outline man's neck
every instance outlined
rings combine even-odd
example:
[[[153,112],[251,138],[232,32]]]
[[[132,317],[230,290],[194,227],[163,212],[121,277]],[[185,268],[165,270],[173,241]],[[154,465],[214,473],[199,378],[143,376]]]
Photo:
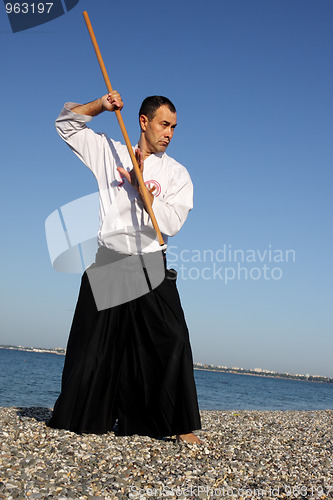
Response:
[[[140,138],[138,142],[138,146],[141,152],[143,157],[143,161],[147,159],[153,153],[148,150],[142,138]]]

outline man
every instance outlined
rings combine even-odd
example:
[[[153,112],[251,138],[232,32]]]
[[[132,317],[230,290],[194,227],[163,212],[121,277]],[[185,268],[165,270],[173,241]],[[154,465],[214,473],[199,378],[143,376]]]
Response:
[[[175,272],[165,269],[165,277],[160,285],[141,296],[122,304],[102,310],[97,309],[86,270],[83,276],[79,296],[68,343],[60,396],[57,401],[49,425],[78,432],[106,433],[117,423],[119,433],[123,435],[139,434],[157,437],[176,435],[178,439],[192,443],[201,441],[191,432],[201,427],[193,371],[193,363],[188,333],[175,282]],[[95,262],[106,252],[130,256],[134,254],[143,255],[148,259],[166,249],[167,238],[178,232],[192,207],[193,187],[188,171],[165,153],[174,133],[177,122],[176,109],[170,100],[161,96],[151,96],[143,101],[139,114],[141,132],[135,154],[146,185],[155,215],[165,242],[164,248],[159,245],[149,216],[144,207],[139,188],[126,147],[102,134],[97,134],[85,125],[93,117],[105,111],[122,110],[123,103],[119,92],[113,91],[97,100],[83,105],[67,103],[56,121],[57,131],[74,152],[93,172],[98,183],[100,199],[100,226],[98,234],[99,249]]]

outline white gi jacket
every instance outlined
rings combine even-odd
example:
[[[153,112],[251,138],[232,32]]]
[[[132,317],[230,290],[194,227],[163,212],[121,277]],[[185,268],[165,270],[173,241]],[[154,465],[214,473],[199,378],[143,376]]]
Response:
[[[164,248],[159,245],[156,234],[149,216],[143,207],[143,202],[137,192],[126,180],[122,178],[116,168],[121,166],[129,172],[132,168],[132,163],[126,146],[109,138],[104,134],[96,133],[85,125],[93,118],[75,113],[70,110],[78,104],[66,103],[56,122],[56,128],[59,134],[74,152],[93,173],[97,180],[99,191],[99,208],[100,226],[98,232],[98,244],[121,253],[132,254],[155,252],[166,248],[168,236],[173,236],[179,231],[193,206],[193,185],[189,174],[185,167],[164,153],[151,154],[144,162],[143,180],[148,187],[155,186],[154,195],[153,210],[165,243]]]

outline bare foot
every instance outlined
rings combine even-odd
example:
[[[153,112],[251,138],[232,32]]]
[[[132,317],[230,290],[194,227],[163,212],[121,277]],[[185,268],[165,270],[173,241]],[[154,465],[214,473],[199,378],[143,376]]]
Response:
[[[193,433],[186,433],[188,434],[177,435],[177,441],[182,441],[188,443],[194,444],[194,443],[198,444],[202,444],[202,441]]]

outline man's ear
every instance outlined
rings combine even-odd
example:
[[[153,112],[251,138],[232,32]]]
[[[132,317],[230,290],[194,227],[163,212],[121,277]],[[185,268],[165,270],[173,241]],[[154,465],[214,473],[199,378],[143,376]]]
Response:
[[[148,122],[149,121],[147,116],[142,114],[141,116],[140,114],[139,120],[141,129],[144,131],[146,130]]]

